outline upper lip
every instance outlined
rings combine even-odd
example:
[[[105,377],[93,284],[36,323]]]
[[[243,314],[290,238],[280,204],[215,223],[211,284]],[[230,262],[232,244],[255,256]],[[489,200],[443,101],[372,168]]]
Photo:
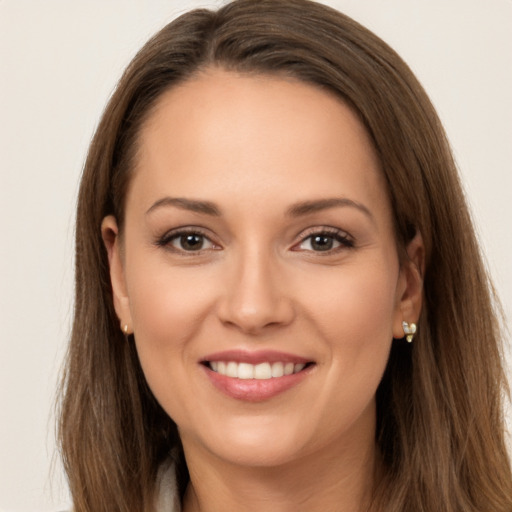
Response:
[[[243,363],[258,364],[266,362],[272,363],[277,362],[290,363],[301,363],[305,364],[313,361],[312,360],[300,356],[284,352],[269,350],[250,351],[239,349],[234,349],[212,353],[201,359],[201,362],[222,361],[233,361],[239,363]]]

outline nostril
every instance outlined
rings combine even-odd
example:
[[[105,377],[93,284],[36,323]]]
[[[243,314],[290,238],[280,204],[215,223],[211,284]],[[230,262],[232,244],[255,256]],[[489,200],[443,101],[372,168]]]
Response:
[[[219,317],[223,324],[236,327],[245,333],[253,335],[258,334],[262,331],[287,325],[293,320],[294,316],[293,307],[284,300],[275,301],[259,299],[241,294],[241,296],[237,301],[234,297],[222,304],[219,310]]]

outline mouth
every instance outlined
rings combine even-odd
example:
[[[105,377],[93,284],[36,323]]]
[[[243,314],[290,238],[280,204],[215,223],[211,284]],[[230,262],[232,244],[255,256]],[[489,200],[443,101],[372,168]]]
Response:
[[[203,364],[212,371],[227,377],[245,380],[252,379],[261,380],[265,380],[287,376],[299,373],[314,364],[313,362],[299,363],[281,361],[273,362],[268,361],[255,364],[245,362],[227,361],[204,361]]]
[[[268,400],[298,385],[311,375],[316,364],[315,362],[302,357],[284,353],[271,351],[250,352],[233,350],[209,355],[200,362],[209,380],[216,389],[229,397],[248,402],[260,402]]]

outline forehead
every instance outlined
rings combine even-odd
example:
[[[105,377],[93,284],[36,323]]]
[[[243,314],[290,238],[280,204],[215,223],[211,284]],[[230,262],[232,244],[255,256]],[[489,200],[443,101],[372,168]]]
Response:
[[[379,162],[367,132],[356,114],[340,99],[318,87],[293,79],[263,75],[241,74],[215,69],[211,69],[169,90],[160,98],[141,131],[135,178],[138,191],[153,195],[168,186],[173,195],[190,194],[191,190],[196,194],[225,195],[229,197],[238,188],[254,192],[281,193],[280,200],[287,195],[295,201],[310,199],[312,194],[324,196],[331,194],[334,184],[339,185],[338,193],[359,195],[359,200],[375,201],[387,193]]]
[[[219,147],[225,144],[231,148],[238,143],[248,147],[264,142],[271,147],[278,144],[292,144],[302,139],[311,141],[303,150],[316,147],[318,151],[333,150],[333,142],[342,149],[351,147],[356,139],[367,145],[368,154],[373,164],[377,163],[371,142],[364,127],[352,109],[333,93],[311,84],[296,79],[279,76],[252,74],[243,74],[216,69],[209,69],[165,92],[157,102],[142,129],[142,140],[145,144],[162,142],[163,136],[169,144],[172,136],[180,139],[181,144],[186,138],[196,147],[200,144],[204,149],[209,145]],[[278,139],[265,136],[283,127]],[[331,137],[326,137],[326,130],[330,130]]]

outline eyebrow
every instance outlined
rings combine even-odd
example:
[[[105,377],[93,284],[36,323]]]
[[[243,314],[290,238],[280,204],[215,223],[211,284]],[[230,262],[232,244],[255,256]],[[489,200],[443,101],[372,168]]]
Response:
[[[286,215],[290,217],[299,217],[337,207],[352,207],[357,209],[363,213],[374,222],[374,217],[370,211],[365,205],[347,198],[324,198],[326,199],[312,200],[299,202],[292,205],[286,210]],[[221,211],[213,202],[200,200],[196,200],[177,197],[165,197],[158,200],[146,211],[146,215],[161,207],[173,207],[202,214],[213,216],[221,216]]]
[[[322,211],[327,209],[339,207],[352,207],[357,209],[363,213],[373,221],[375,220],[370,210],[365,205],[347,198],[327,198],[323,199],[299,202],[291,206],[286,212],[288,216],[294,217],[298,217]]]
[[[214,216],[220,216],[221,213],[218,207],[213,203],[209,201],[195,200],[183,198],[165,197],[155,202],[146,212],[146,215],[159,208],[171,206],[181,209],[198,213]]]

